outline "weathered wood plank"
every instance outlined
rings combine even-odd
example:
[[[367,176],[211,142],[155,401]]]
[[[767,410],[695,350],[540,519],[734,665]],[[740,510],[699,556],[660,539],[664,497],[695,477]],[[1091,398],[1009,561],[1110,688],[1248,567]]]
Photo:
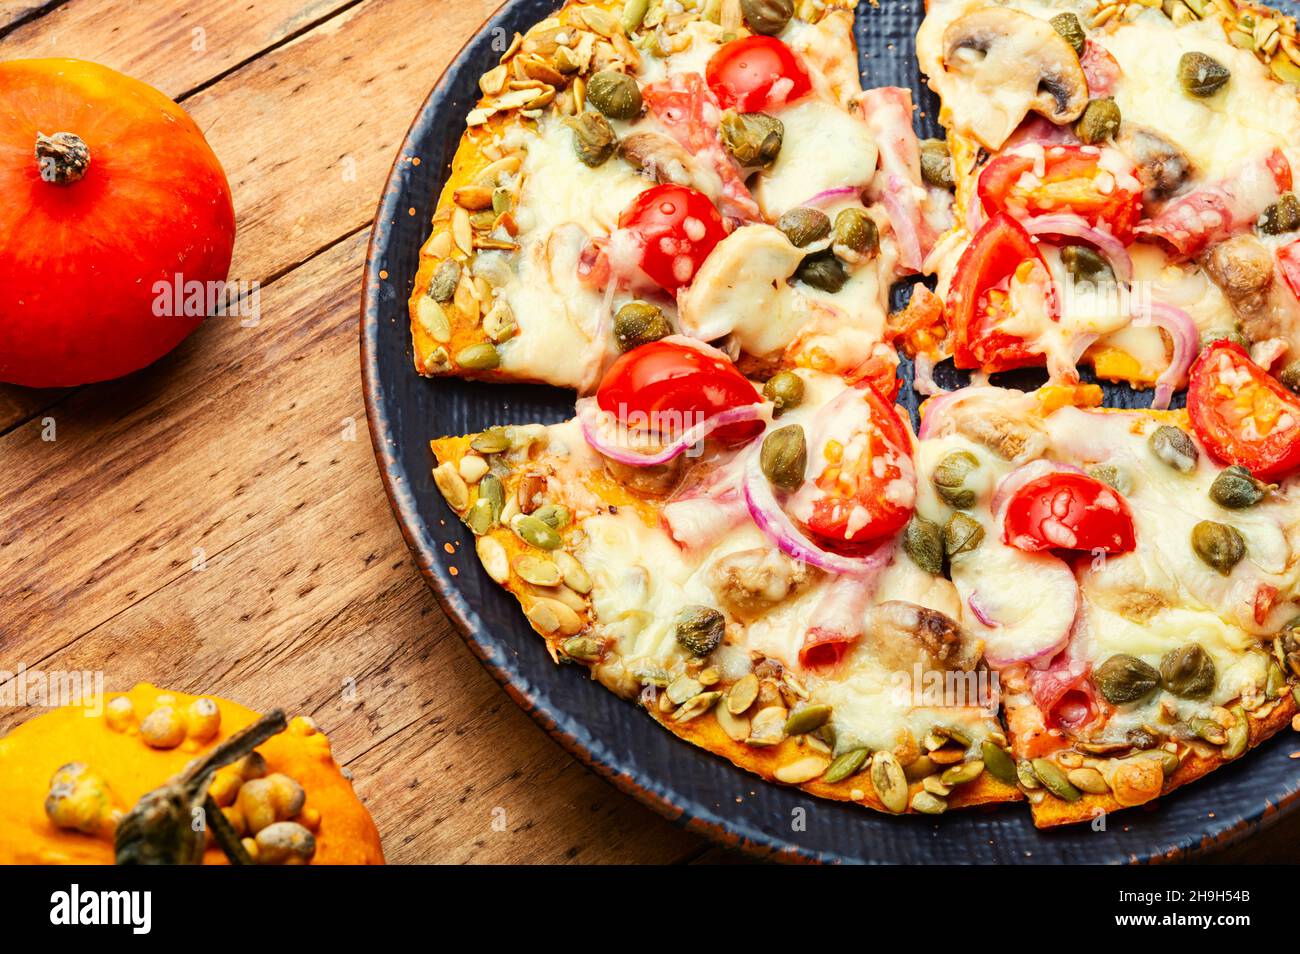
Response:
[[[18,27],[0,42],[2,58],[67,57],[90,59],[145,81],[176,99],[356,2],[352,0],[248,0],[234,4],[228,0],[191,0],[185,3],[133,3],[128,15],[121,0],[72,0]],[[41,6],[33,0],[8,0],[0,5],[0,28],[6,21],[6,6],[16,7],[12,22],[22,16],[22,7]]]
[[[60,0],[0,0],[0,34],[21,21],[37,16],[41,10],[53,8]]]

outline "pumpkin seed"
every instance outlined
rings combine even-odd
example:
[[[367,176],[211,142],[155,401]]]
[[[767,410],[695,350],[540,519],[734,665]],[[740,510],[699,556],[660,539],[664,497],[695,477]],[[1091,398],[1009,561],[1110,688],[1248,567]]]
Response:
[[[699,672],[697,677],[703,686],[707,688],[716,685],[721,679],[721,674],[718,668],[714,666],[709,666]]]
[[[768,380],[764,385],[763,392],[764,397],[773,403],[776,413],[799,406],[802,402],[804,394],[804,384],[802,378],[790,371],[781,371]]]
[[[569,509],[563,505],[557,504],[549,504],[538,507],[531,515],[541,520],[553,529],[562,530],[570,524],[572,518]]]
[[[640,27],[648,10],[650,0],[628,0],[624,5],[621,20],[621,24],[626,33],[630,34]]]
[[[479,500],[486,500],[491,506],[494,523],[499,520],[505,503],[505,491],[500,479],[494,474],[488,473],[483,476],[478,483]]]
[[[725,631],[725,622],[721,613],[710,607],[695,605],[684,609],[678,616],[675,629],[675,638],[680,645],[695,656],[704,656],[712,652],[720,643]]]
[[[1176,753],[1161,749],[1155,756],[1161,765],[1163,774],[1167,778],[1171,776],[1177,771],[1181,764],[1181,762]]]
[[[788,714],[784,706],[775,705],[760,709],[751,721],[751,733],[746,742],[753,746],[769,746],[778,744],[785,739],[784,727]]]
[[[452,300],[460,280],[462,270],[460,264],[453,259],[445,259],[436,269],[430,283],[428,294],[435,302],[446,304]]]
[[[1270,657],[1268,664],[1265,685],[1265,697],[1270,700],[1279,699],[1286,687],[1286,675],[1276,661]]]
[[[944,813],[948,807],[947,802],[933,794],[923,790],[916,793],[911,800],[911,808],[920,813],[935,815]]]
[[[902,768],[897,757],[891,752],[880,750],[873,755],[870,773],[872,786],[882,804],[891,812],[900,813],[906,809],[908,801],[908,784]]]
[[[644,686],[651,686],[665,689],[672,679],[671,675],[661,668],[640,661],[632,667],[632,675]]]
[[[586,636],[574,636],[567,639],[561,644],[561,648],[565,655],[575,660],[588,663],[598,662],[603,654],[603,642],[597,638]]]
[[[469,506],[469,494],[468,487],[458,471],[455,465],[450,462],[445,462],[434,469],[433,474],[434,482],[452,509],[458,512],[462,512]]]
[[[1050,792],[1057,797],[1067,802],[1074,802],[1082,798],[1082,793],[1069,780],[1065,772],[1053,762],[1042,758],[1031,759],[1031,764],[1035,775]]]
[[[476,484],[488,473],[489,465],[482,457],[474,454],[466,454],[460,461],[458,465],[458,471],[468,484]]]
[[[760,466],[765,476],[776,488],[787,491],[794,491],[803,484],[807,465],[807,447],[804,431],[801,425],[792,424],[775,429],[765,436],[760,449]]]
[[[517,334],[518,326],[514,318],[513,312],[504,299],[498,299],[484,316],[483,321],[483,330],[493,342],[500,343],[508,340]]]
[[[979,759],[974,759],[951,767],[945,770],[940,777],[941,781],[947,786],[955,786],[969,783],[982,774],[985,768],[985,763]]]
[[[727,706],[719,705],[713,709],[715,719],[726,735],[734,741],[743,742],[749,737],[751,729],[750,722],[747,718],[733,714],[729,711]]]
[[[700,682],[688,675],[681,675],[672,681],[666,688],[665,692],[674,705],[680,705],[702,692],[704,688]]]
[[[500,363],[500,355],[496,347],[490,342],[483,342],[470,345],[458,352],[455,356],[455,361],[460,367],[471,370],[491,370],[497,368]]]
[[[558,532],[537,516],[521,514],[513,518],[511,522],[511,529],[526,543],[543,550],[554,550],[559,548],[561,544],[561,539]]]
[[[528,554],[522,554],[515,559],[513,564],[514,572],[525,581],[534,585],[545,587],[557,586],[561,581],[562,575],[557,565],[551,560],[544,557]]]
[[[499,584],[504,584],[509,579],[510,567],[508,556],[502,544],[497,540],[488,536],[480,536],[475,544],[476,550],[482,564],[490,577]]]
[[[1195,717],[1188,721],[1188,730],[1196,737],[1215,745],[1224,745],[1227,741],[1227,735],[1223,726],[1214,720],[1201,717]]]
[[[496,525],[496,516],[491,504],[487,499],[480,497],[471,507],[465,518],[465,523],[476,536],[482,536],[490,531]]]
[[[470,447],[480,453],[489,455],[503,452],[509,449],[511,445],[510,439],[503,429],[495,428],[480,433],[471,440]]]
[[[813,704],[800,707],[791,712],[784,727],[785,733],[790,736],[806,734],[819,728],[829,720],[832,711],[830,705],[820,704]]]
[[[1083,792],[1091,794],[1105,794],[1109,792],[1109,787],[1101,773],[1096,769],[1089,767],[1081,767],[1068,771],[1067,776],[1067,781]]]
[[[728,692],[727,704],[726,708],[734,715],[740,715],[749,709],[757,697],[759,689],[759,681],[756,674],[750,673],[742,677],[734,683]]]
[[[682,705],[673,713],[672,718],[674,722],[682,722],[689,721],[707,712],[722,695],[718,690],[700,693]]]
[[[583,621],[574,610],[558,600],[542,597],[536,599],[526,610],[527,617],[545,636],[557,633],[564,636],[575,635],[583,628]]]
[[[562,551],[557,551],[553,556],[561,571],[564,584],[577,593],[586,596],[592,591],[593,583],[590,576],[578,560],[569,553]]]
[[[1182,429],[1172,425],[1162,425],[1155,430],[1149,439],[1149,445],[1156,457],[1169,466],[1183,473],[1190,473],[1195,470],[1199,457],[1199,453],[1191,437]]]
[[[904,767],[904,777],[910,783],[919,781],[939,770],[939,765],[927,755],[922,755],[913,760]]]
[[[442,306],[431,298],[426,296],[420,299],[417,305],[417,319],[422,329],[436,341],[446,345],[451,339],[451,327],[450,322]]]
[[[822,775],[827,769],[829,764],[826,759],[816,756],[808,756],[804,758],[782,766],[775,771],[774,776],[778,781],[788,784],[801,784],[812,780]]]
[[[1016,770],[1017,780],[1021,786],[1028,790],[1035,790],[1041,788],[1041,783],[1034,771],[1032,766],[1028,760],[1022,759],[1016,763]]]
[[[1010,786],[1016,784],[1017,778],[1016,766],[1014,761],[1005,749],[993,742],[986,740],[981,745],[981,751],[982,759],[988,772],[995,778]]]
[[[922,786],[925,791],[938,797],[945,798],[951,794],[952,788],[943,782],[939,775],[931,775],[926,777],[922,781]]]
[[[824,774],[823,781],[832,784],[837,783],[846,779],[860,771],[870,754],[867,748],[856,748],[837,756]]]
[[[1190,699],[1203,699],[1213,691],[1216,681],[1216,671],[1212,658],[1199,644],[1191,643],[1167,652],[1159,664],[1163,688],[1175,695]]]
[[[1104,698],[1113,705],[1121,705],[1146,699],[1160,684],[1160,673],[1154,667],[1133,656],[1126,654],[1115,654],[1103,662],[1093,673],[1093,680]]]
[[[432,350],[425,359],[424,364],[424,373],[431,374],[448,371],[450,368],[450,355],[445,347],[439,346]]]

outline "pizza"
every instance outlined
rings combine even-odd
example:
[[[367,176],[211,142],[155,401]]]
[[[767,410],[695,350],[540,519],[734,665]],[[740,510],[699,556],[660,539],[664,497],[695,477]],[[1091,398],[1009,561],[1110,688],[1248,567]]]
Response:
[[[1300,403],[1287,368],[1295,326],[1286,264],[1300,217],[1289,179],[1298,105],[1287,62],[1240,43],[1241,9],[1113,10],[1107,19],[1075,5],[932,0],[918,37],[918,62],[941,99],[947,142],[917,139],[908,91],[860,86],[849,3],[746,0],[707,2],[573,2],[518,38],[487,75],[440,199],[410,302],[416,370],[425,375],[545,383],[577,391],[574,417],[559,424],[508,424],[433,440],[434,484],[471,534],[484,572],[513,595],[555,662],[579,666],[678,736],[771,781],[889,813],[934,814],[969,806],[1025,800],[1041,828],[1151,801],[1246,753],[1298,717],[1300,661]],[[1079,366],[1157,392],[1149,410],[1104,409],[1100,387],[1079,380]],[[927,394],[918,429],[897,403],[899,351],[916,359],[913,386]],[[1042,365],[1049,381],[1032,391],[990,384],[989,372]],[[971,386],[943,392],[929,371],[945,358],[976,373]],[[889,287],[904,276],[930,276],[898,314],[887,314]],[[1241,256],[1267,261],[1248,301]],[[1291,50],[1294,27],[1277,20],[1275,49]]]
[[[884,344],[889,287],[898,276],[919,271],[936,235],[950,224],[950,194],[923,183],[909,90],[861,90],[852,32],[854,0],[791,4],[788,0],[729,0],[707,3],[572,2],[516,39],[481,83],[483,98],[472,111],[424,246],[410,302],[414,362],[420,374],[540,382],[588,392],[621,350],[677,332],[721,343],[754,368],[798,364],[843,373],[882,364],[891,376],[895,352]]]
[[[943,317],[943,343],[923,342],[931,361],[950,355],[957,367],[992,372],[1027,366],[1045,367],[1055,380],[1075,380],[1078,365],[1090,365],[1099,377],[1155,389],[1155,406],[1166,408],[1204,341],[1227,336],[1249,348],[1258,362],[1293,381],[1300,380],[1299,204],[1293,191],[1293,170],[1300,159],[1300,65],[1294,22],[1265,9],[1226,0],[1094,4],[1059,0],[1019,0],[991,5],[980,0],[931,0],[917,38],[918,63],[943,104],[938,118],[947,128],[959,225],[943,237],[933,263],[942,309],[930,302],[929,321]]]

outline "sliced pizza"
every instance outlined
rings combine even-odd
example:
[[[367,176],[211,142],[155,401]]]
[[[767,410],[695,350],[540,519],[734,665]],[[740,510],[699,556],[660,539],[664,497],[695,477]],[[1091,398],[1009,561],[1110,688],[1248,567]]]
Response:
[[[1300,57],[1293,20],[1230,0],[1094,3],[1087,0],[930,0],[917,40],[919,63],[941,100],[956,188],[956,227],[939,241],[930,265],[939,273],[938,300],[925,295],[905,319],[921,333],[911,348],[925,351],[927,363],[950,354],[958,367],[994,371],[1044,365],[1058,381],[1075,380],[1077,364],[1090,364],[1099,377],[1155,388],[1155,407],[1166,407],[1204,342],[1227,337],[1246,346],[1262,366],[1300,384],[1300,204],[1293,191],[1292,171],[1300,158]]]
[[[914,501],[914,436],[898,410],[869,387],[809,369],[782,372],[760,391],[721,352],[686,337],[675,336],[634,349],[613,364],[593,397],[580,400],[576,419],[553,426],[513,426],[433,442],[436,482],[453,509],[476,534],[476,550],[489,575],[513,594],[557,661],[585,664],[604,686],[641,704],[670,731],[755,773],[817,794],[894,812],[939,812],[948,807],[1020,798],[981,644],[959,622],[964,612],[954,585],[935,570],[942,553],[929,552],[927,568],[906,555],[905,536]]]
[[[1040,827],[1061,824],[1147,802],[1237,757],[1287,724],[1298,711],[1293,687],[1300,670],[1300,486],[1296,478],[1300,403],[1229,342],[1213,345],[1193,369],[1188,411],[1120,411],[1087,406],[1085,385],[1064,403],[1054,387],[1033,395],[990,387],[971,388],[927,403],[918,458],[921,480],[917,511],[950,538],[949,574],[963,602],[962,626],[985,643],[985,660],[999,675],[1006,724],[1019,776]]]
[[[854,0],[791,3],[573,0],[519,37],[481,81],[483,97],[471,113],[423,251],[409,306],[416,368],[421,374],[549,383],[588,393],[619,352],[675,333],[717,343],[760,375],[795,365],[839,373],[892,374],[895,352],[884,344],[889,287],[899,274],[918,271],[936,236],[951,224],[948,196],[923,182],[908,90],[861,90],[852,32]]]

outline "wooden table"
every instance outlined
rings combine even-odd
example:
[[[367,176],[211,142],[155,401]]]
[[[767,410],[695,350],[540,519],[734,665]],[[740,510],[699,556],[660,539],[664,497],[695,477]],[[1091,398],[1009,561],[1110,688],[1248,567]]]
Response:
[[[407,126],[436,78],[499,0],[157,0],[0,0],[0,58],[70,56],[95,60],[151,83],[186,106],[223,162],[234,192],[239,232],[231,278],[261,284],[261,321],[251,328],[232,318],[211,320],[170,357],[123,381],[64,391],[0,390],[0,669],[102,670],[111,691],[142,681],[312,715],[326,732],[377,821],[389,862],[671,862],[732,859],[625,797],[573,760],[519,711],[465,649],[414,566],[390,513],[372,457],[360,388],[357,324],[365,247],[380,191]],[[1294,858],[1300,832],[1299,816],[1277,835],[1233,854],[1260,860]],[[32,715],[30,710],[0,709],[0,733]]]

